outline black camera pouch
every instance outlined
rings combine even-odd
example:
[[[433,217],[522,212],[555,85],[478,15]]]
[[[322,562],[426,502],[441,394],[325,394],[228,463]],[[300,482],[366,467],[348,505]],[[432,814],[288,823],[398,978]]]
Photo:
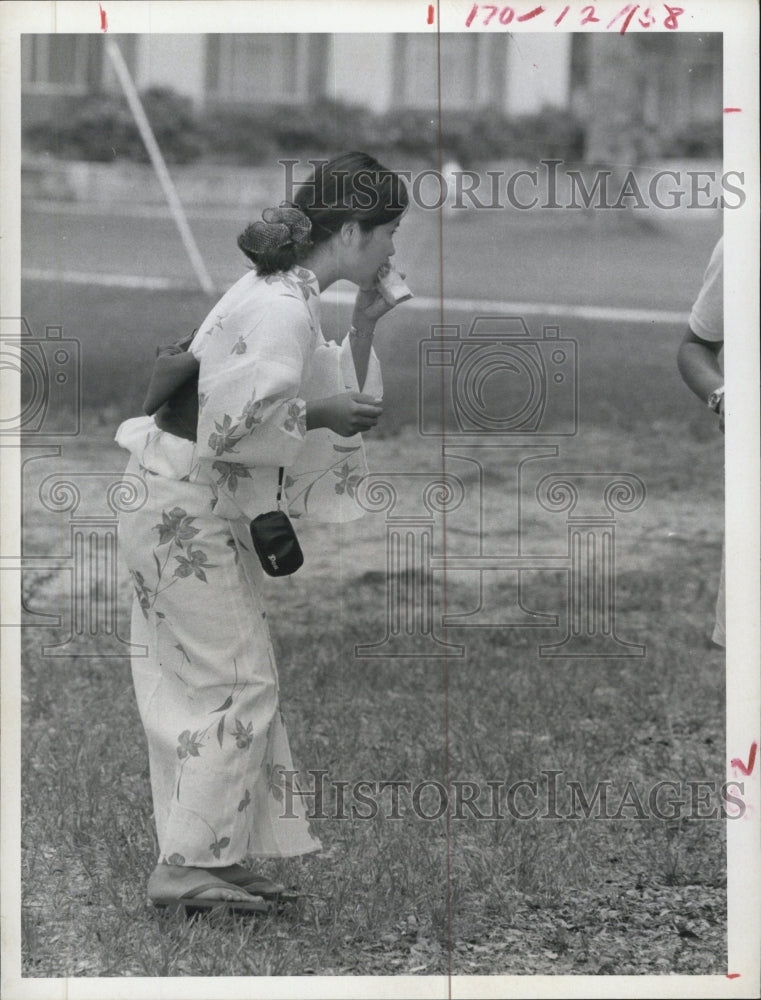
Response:
[[[250,531],[253,544],[264,571],[269,575],[274,577],[290,575],[298,570],[304,562],[303,554],[290,519],[279,507],[282,493],[283,470],[282,466],[279,470],[278,493],[277,497],[278,509],[257,516],[250,524]]]

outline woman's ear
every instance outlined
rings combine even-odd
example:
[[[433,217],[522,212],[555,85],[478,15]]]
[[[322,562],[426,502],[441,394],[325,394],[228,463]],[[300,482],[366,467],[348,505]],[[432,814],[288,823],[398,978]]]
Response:
[[[342,244],[346,246],[356,245],[361,234],[359,223],[355,220],[350,220],[342,224],[340,231],[340,236]]]

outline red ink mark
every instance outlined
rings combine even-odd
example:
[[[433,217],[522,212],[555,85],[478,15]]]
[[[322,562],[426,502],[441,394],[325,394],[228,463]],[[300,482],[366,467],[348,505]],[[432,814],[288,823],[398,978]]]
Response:
[[[530,11],[525,14],[518,17],[517,20],[520,22],[526,21],[538,16],[539,15],[544,12],[545,8],[541,6],[539,6],[534,9]]]
[[[647,7],[643,13],[643,17],[649,19],[645,21],[641,18],[637,19],[642,28],[650,28],[655,22],[655,17],[653,16],[649,7]]]
[[[664,21],[664,27],[668,30],[675,30],[679,27],[678,22],[678,18],[684,13],[684,9],[679,7],[672,7],[667,4],[663,4],[668,14]]]
[[[478,10],[478,4],[474,4],[466,20],[465,25],[466,28],[469,28],[472,24],[477,14]]]
[[[589,23],[595,23],[601,20],[595,15],[595,5],[589,5],[584,7],[583,7],[581,12],[584,16],[581,21],[581,25]]]
[[[627,16],[620,30],[620,34],[624,35],[628,27],[638,8],[638,5],[634,5],[634,6]]]
[[[428,5],[427,24],[432,25],[434,22],[434,9],[433,5]]]
[[[624,7],[610,20],[606,26],[606,30],[608,30],[623,16],[632,9],[633,5],[630,3]]]
[[[732,113],[741,112],[742,110],[741,108],[737,107],[728,107],[723,109],[724,113]]]
[[[757,750],[757,743],[755,741],[751,744],[747,767],[742,760],[738,758],[731,759],[731,766],[736,768],[742,772],[745,776],[750,776],[754,768]]]
[[[100,25],[101,31],[108,31],[107,14],[99,2],[100,20]]]
[[[514,10],[509,6],[502,9],[499,15],[499,20],[500,24],[505,25],[511,23],[515,15]]]
[[[558,17],[554,22],[554,26],[558,26],[567,14],[570,8],[571,7],[567,5]]]
[[[733,979],[740,978],[741,974],[737,973],[733,973],[731,974],[727,974],[726,977],[727,978],[731,980]]]

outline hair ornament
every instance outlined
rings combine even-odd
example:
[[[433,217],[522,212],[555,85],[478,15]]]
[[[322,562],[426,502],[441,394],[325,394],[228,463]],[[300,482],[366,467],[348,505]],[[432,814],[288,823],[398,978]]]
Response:
[[[277,207],[265,209],[262,214],[263,221],[257,221],[248,226],[241,238],[247,250],[257,253],[280,248],[290,245],[301,247],[309,243],[312,225],[305,213],[291,202],[284,201]]]

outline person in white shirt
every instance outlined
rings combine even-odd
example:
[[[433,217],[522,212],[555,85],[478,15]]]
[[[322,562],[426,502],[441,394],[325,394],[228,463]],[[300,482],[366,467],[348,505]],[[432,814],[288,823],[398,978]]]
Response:
[[[708,264],[700,291],[690,313],[688,329],[681,343],[678,354],[678,367],[683,379],[690,389],[717,415],[719,427],[723,433],[725,408],[724,389],[724,379],[719,360],[724,341],[723,296],[723,236],[715,246]],[[725,552],[723,549],[716,607],[716,618],[711,641],[723,648],[726,644],[725,619]]]

